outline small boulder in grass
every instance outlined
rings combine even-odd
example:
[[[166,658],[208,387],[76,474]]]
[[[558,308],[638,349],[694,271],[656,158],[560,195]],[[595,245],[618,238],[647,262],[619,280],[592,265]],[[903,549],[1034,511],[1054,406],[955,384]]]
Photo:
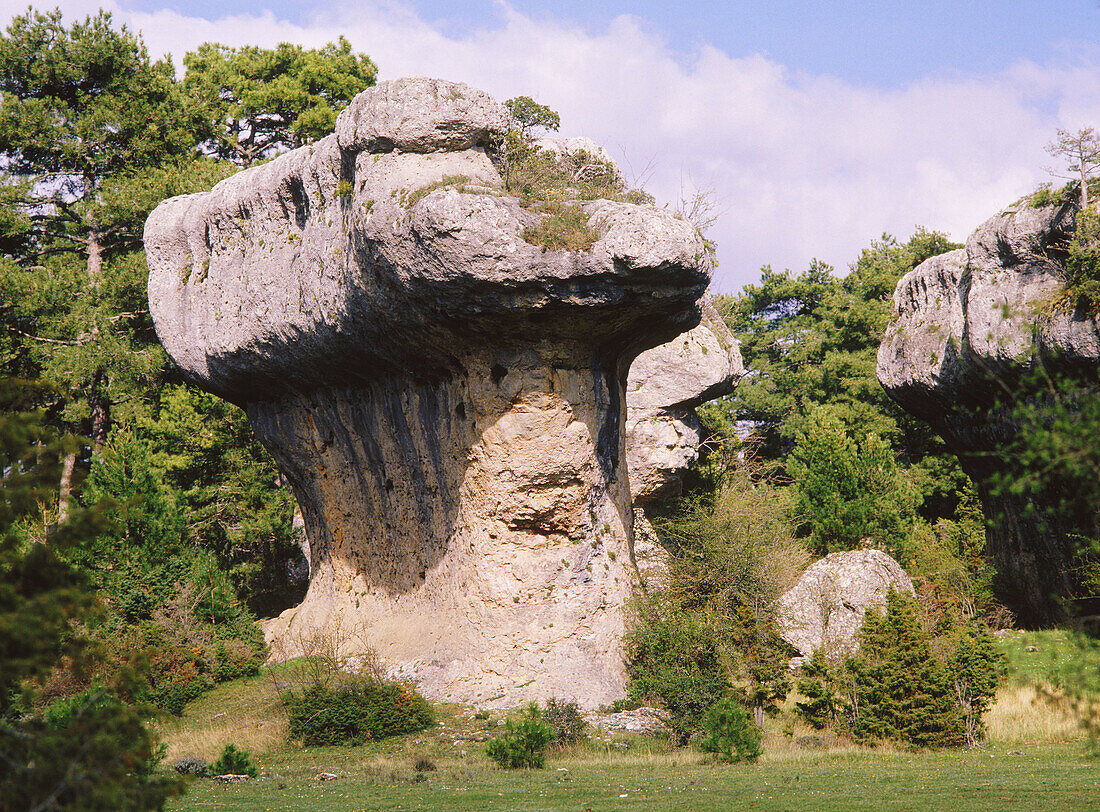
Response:
[[[339,777],[337,775],[332,773],[326,772],[322,772],[317,775],[317,781],[328,781],[337,779]]]
[[[224,774],[222,775],[218,775],[212,776],[213,780],[225,783],[239,783],[249,780],[251,776],[244,774]]]

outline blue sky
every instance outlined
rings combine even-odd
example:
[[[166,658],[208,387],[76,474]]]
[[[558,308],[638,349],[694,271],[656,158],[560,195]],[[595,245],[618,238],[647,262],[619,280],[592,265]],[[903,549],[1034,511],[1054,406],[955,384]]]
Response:
[[[728,292],[756,279],[763,264],[800,271],[815,256],[844,271],[862,248],[887,231],[905,239],[918,224],[943,230],[959,240],[986,218],[1044,180],[1051,158],[1042,150],[1058,129],[1100,125],[1100,0],[1003,0],[999,2],[752,2],[698,3],[486,0],[452,3],[428,0],[227,3],[193,0],[59,0],[65,14],[79,17],[102,5],[144,36],[153,54],[172,53],[176,61],[204,40],[271,46],[283,40],[316,47],[343,35],[375,60],[384,79],[415,72],[465,81],[502,98],[527,94],[561,112],[564,135],[588,135],[607,147],[627,172],[665,204],[707,189],[720,215],[711,233],[720,246],[715,288]],[[0,0],[0,14],[9,17],[26,9],[26,0]],[[33,3],[44,10],[59,2]]]
[[[567,0],[551,3],[528,0],[510,0],[509,7],[534,19],[568,20],[591,34],[604,29],[615,18],[626,14],[638,18],[645,28],[662,36],[673,50],[689,53],[706,43],[734,55],[765,54],[792,69],[832,75],[887,88],[943,72],[989,73],[1025,58],[1034,61],[1089,52],[1095,55],[1100,45],[1100,0],[1014,0],[967,2],[956,0],[895,1],[869,0],[828,3],[818,0],[771,0],[765,4],[754,2],[669,3],[658,0],[613,1]],[[469,0],[460,3],[437,0],[412,0],[405,5],[449,35],[463,36],[501,23],[504,5],[493,0]],[[232,6],[216,0],[142,0],[121,3],[122,8],[147,11],[166,8],[215,20]],[[287,20],[306,24],[328,4],[284,1],[258,4]]]

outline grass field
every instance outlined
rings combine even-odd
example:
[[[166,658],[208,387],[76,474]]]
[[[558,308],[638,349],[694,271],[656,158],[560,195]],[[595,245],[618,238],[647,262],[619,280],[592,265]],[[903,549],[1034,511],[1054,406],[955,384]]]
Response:
[[[1100,759],[1086,757],[1080,728],[1071,714],[1044,701],[1029,682],[1061,655],[1062,641],[1044,637],[1008,639],[1012,675],[987,718],[991,741],[980,749],[932,752],[859,748],[810,731],[787,719],[767,723],[763,758],[755,765],[719,765],[698,750],[672,748],[664,739],[596,731],[588,743],[551,755],[545,770],[504,771],[485,756],[485,743],[503,723],[501,712],[479,720],[470,707],[435,705],[439,725],[422,733],[353,747],[301,748],[286,746],[287,723],[276,692],[296,666],[278,665],[258,677],[223,686],[189,705],[182,717],[162,723],[161,734],[169,745],[169,763],[187,754],[213,761],[227,742],[233,742],[252,752],[260,777],[242,784],[225,785],[206,779],[189,780],[187,794],[169,803],[170,810],[486,810],[668,810],[858,810],[862,809],[935,810],[1100,810]],[[334,773],[336,779],[320,780],[320,773]]]
[[[977,751],[922,753],[832,752],[766,757],[757,764],[721,766],[705,762],[695,753],[610,752],[606,757],[553,757],[545,770],[509,772],[490,767],[479,758],[447,760],[434,772],[417,774],[409,761],[373,754],[370,748],[323,748],[273,753],[259,760],[261,777],[241,785],[221,785],[202,779],[191,782],[187,796],[174,800],[169,809],[328,810],[436,809],[441,810],[596,810],[657,809],[710,810],[749,809],[767,810],[868,809],[929,810],[1100,810],[1100,764],[1086,759],[1079,744],[1061,744],[1014,750],[995,745]],[[321,782],[316,776],[322,771],[335,773],[339,778]]]

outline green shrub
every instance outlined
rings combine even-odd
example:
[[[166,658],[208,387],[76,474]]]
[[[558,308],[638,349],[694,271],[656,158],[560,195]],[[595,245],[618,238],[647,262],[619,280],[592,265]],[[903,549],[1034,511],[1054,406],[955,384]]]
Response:
[[[716,753],[719,759],[726,762],[755,761],[761,753],[761,731],[752,719],[748,710],[733,697],[724,697],[709,708],[704,721],[704,728],[709,735],[702,744],[703,750]]]
[[[545,764],[547,748],[554,738],[554,728],[542,719],[538,706],[533,703],[527,708],[524,718],[518,721],[506,720],[504,734],[487,745],[487,754],[500,766],[507,769],[528,768],[542,768]]]
[[[775,713],[789,686],[787,662],[793,651],[779,636],[771,606],[809,564],[809,554],[795,537],[787,516],[789,501],[779,488],[762,478],[754,480],[742,464],[723,473],[716,490],[690,504],[675,517],[655,522],[664,543],[673,549],[668,593],[653,592],[650,599],[637,602],[627,637],[632,700],[655,702],[665,709],[675,739],[682,744],[700,729],[707,709],[725,695],[736,695],[751,707],[761,723],[765,713]]]
[[[523,239],[530,244],[539,246],[544,250],[585,251],[590,249],[599,235],[588,224],[589,216],[579,204],[552,203],[541,208],[545,215],[536,226],[526,228],[523,233]]]
[[[818,653],[807,666],[798,687],[808,700],[797,705],[796,713],[817,729],[830,726],[858,741],[889,740],[916,747],[946,747],[977,744],[983,734],[982,720],[1003,673],[1002,659],[994,645],[992,635],[981,621],[975,620],[959,631],[947,629],[938,639],[922,627],[913,596],[890,593],[885,614],[868,610],[861,630],[859,652],[841,665],[830,664]]]
[[[195,756],[187,756],[180,759],[170,766],[180,775],[201,777],[209,775],[210,767],[203,759]]]
[[[214,776],[227,775],[247,775],[254,778],[259,774],[257,770],[250,760],[250,754],[246,751],[240,749],[234,744],[230,743],[226,745],[220,757],[209,767],[209,773]]]
[[[658,702],[666,712],[667,722],[676,741],[683,744],[700,728],[707,709],[733,689],[723,665],[719,637],[700,614],[682,611],[671,599],[658,597],[635,605],[635,616],[625,637],[628,655],[629,693],[634,700]]]
[[[543,714],[543,719],[554,729],[555,741],[562,745],[571,745],[581,740],[584,736],[587,724],[576,702],[567,702],[551,697],[547,702]]]
[[[787,464],[795,483],[798,500],[798,512],[806,524],[814,551],[822,555],[835,551],[856,549],[868,540],[900,560],[906,560],[904,542],[916,516],[917,493],[897,464],[893,450],[887,442],[873,433],[853,438],[833,410],[819,407],[811,416],[804,431],[799,433]]]
[[[1072,306],[1082,308],[1094,315],[1100,313],[1100,211],[1090,206],[1088,210],[1078,212],[1076,219],[1076,226],[1073,238],[1069,242],[1068,253],[1065,264],[1064,297]]]
[[[435,723],[430,705],[416,692],[400,684],[364,678],[357,678],[341,684],[329,685],[317,683],[298,691],[285,691],[281,698],[289,714],[291,736],[301,740],[304,746],[339,745],[358,745],[368,741],[422,731]]]

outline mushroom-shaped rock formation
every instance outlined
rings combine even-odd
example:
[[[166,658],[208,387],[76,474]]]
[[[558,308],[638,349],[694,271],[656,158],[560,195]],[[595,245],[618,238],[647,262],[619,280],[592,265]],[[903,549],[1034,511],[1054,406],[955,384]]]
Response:
[[[927,260],[900,280],[894,295],[895,314],[878,352],[878,377],[888,394],[904,408],[929,423],[944,439],[978,487],[990,524],[987,540],[1001,578],[1002,595],[1025,623],[1044,623],[1061,619],[1063,610],[1059,601],[1076,593],[1074,537],[1097,537],[1095,506],[1077,521],[1041,498],[1014,495],[994,483],[1005,462],[1001,452],[1020,430],[1014,407],[1049,397],[1047,386],[1037,388],[1027,380],[1039,359],[1055,379],[1061,371],[1086,371],[1094,377],[1100,365],[1100,331],[1094,316],[1057,304],[1064,277],[1065,245],[1075,229],[1075,204],[1034,208],[1024,201],[986,221],[968,238],[965,247]],[[1078,490],[1077,483],[1059,482],[1046,493],[1057,500]]]
[[[412,77],[382,84],[357,96],[338,119],[335,134],[223,181],[210,192],[165,200],[146,222],[150,304],[159,336],[171,356],[195,384],[243,406],[295,492],[310,540],[311,582],[303,603],[267,624],[267,634],[292,656],[301,641],[336,633],[374,649],[395,675],[415,681],[428,697],[508,706],[554,695],[571,697],[592,708],[623,695],[622,606],[632,589],[631,506],[624,456],[624,385],[634,355],[695,326],[710,270],[702,240],[690,224],[661,209],[603,200],[581,203],[598,238],[587,252],[545,250],[525,242],[523,233],[543,217],[507,194],[486,148],[505,133],[507,113],[486,94],[462,84]]]

